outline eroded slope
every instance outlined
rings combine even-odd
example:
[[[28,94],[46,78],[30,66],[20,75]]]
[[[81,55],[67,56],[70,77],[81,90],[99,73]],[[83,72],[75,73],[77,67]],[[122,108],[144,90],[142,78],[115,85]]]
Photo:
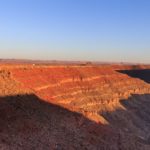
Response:
[[[14,149],[91,149],[107,149],[116,150],[121,149],[126,150],[130,149],[137,150],[150,149],[150,136],[149,132],[150,128],[149,108],[150,104],[150,85],[139,78],[134,78],[126,74],[124,74],[115,70],[131,69],[131,67],[117,66],[37,66],[19,66],[15,67],[8,67],[5,69],[1,70],[1,96],[0,113],[1,111],[0,121],[2,125],[0,128],[1,132],[1,146],[9,150],[11,146]],[[16,142],[11,141],[12,136]],[[143,65],[142,68],[146,68]]]

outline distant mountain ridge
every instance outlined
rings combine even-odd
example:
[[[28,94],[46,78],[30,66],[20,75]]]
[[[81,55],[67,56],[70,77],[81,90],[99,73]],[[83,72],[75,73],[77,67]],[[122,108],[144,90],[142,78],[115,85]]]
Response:
[[[80,60],[82,61],[76,60],[78,61],[60,60],[40,60],[36,59],[38,60],[28,59],[2,59],[1,57],[0,62],[0,64],[8,64],[6,63],[11,64],[9,63],[14,64],[58,64],[56,65],[61,64],[66,64],[64,65],[68,64],[66,65],[72,64],[70,65],[77,64],[88,65],[95,64],[99,65],[106,64],[119,64],[123,65],[121,64],[126,65],[141,65],[139,64],[146,65],[150,65],[150,64],[140,63],[124,62],[111,62],[107,61],[109,62],[105,61],[84,61]]]

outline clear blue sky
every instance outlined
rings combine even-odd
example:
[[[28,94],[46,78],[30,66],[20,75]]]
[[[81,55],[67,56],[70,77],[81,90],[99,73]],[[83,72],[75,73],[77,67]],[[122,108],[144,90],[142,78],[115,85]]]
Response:
[[[118,61],[139,62],[150,63],[150,0],[0,0],[0,58],[18,58],[64,60],[84,60],[107,61]]]

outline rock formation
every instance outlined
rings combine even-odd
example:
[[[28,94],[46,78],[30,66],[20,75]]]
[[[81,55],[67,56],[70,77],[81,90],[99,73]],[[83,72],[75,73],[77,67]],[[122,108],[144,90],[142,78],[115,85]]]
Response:
[[[150,84],[140,76],[136,77],[128,73],[138,69],[138,71],[145,70],[147,75],[146,78],[150,77],[149,70],[150,66],[136,66],[136,68],[132,66],[114,65],[93,65],[79,66],[62,65],[56,66],[34,65],[2,65],[0,71],[0,122],[0,149],[42,149],[71,150],[75,149],[112,150],[150,150]]]

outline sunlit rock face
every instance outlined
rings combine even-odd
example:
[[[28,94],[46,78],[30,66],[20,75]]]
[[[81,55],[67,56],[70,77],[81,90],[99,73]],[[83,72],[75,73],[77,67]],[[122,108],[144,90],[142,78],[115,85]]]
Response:
[[[35,65],[19,65],[7,66],[3,65],[0,70],[0,93],[1,97],[0,106],[0,122],[2,125],[0,128],[1,137],[0,144],[5,149],[15,149],[19,148],[26,149],[97,149],[116,150],[120,149],[125,150],[131,149],[136,150],[150,149],[150,108],[150,85],[148,81],[150,76],[149,71],[150,66],[141,66],[105,65],[89,65],[81,66],[61,65],[57,66]],[[133,76],[136,69],[138,76]],[[11,141],[12,136],[16,142]],[[146,75],[146,79],[142,77]]]

